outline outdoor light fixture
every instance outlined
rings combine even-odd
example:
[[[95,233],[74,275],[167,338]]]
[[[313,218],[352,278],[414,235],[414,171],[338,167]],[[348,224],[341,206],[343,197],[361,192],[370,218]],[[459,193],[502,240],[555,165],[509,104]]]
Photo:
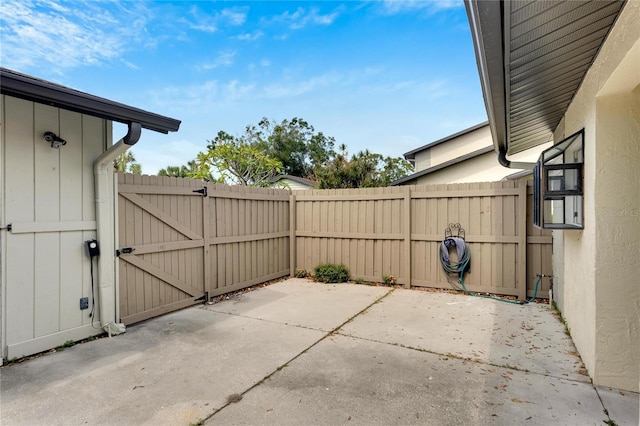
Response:
[[[45,142],[50,143],[52,148],[58,149],[59,148],[67,143],[66,140],[62,139],[54,133],[49,131],[44,134],[44,138]]]
[[[556,229],[583,229],[583,178],[584,156],[584,129],[560,142],[547,150],[543,151],[534,169],[534,225],[541,228]]]

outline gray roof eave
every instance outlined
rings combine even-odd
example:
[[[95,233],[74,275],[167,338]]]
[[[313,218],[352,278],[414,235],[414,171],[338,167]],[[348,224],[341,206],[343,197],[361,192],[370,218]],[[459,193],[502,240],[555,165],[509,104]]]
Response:
[[[162,133],[176,132],[179,128],[181,121],[116,102],[73,89],[4,68],[0,68],[0,93],[19,98],[105,119],[127,124],[138,122],[144,128]]]
[[[514,2],[508,1],[464,0],[472,36],[481,85],[498,160],[504,167],[529,168],[534,164],[512,162],[506,157],[550,141],[554,132],[623,9],[628,0],[618,0],[583,2],[537,2],[533,0]],[[573,69],[572,80],[570,84],[556,71],[564,68]],[[546,85],[529,92],[523,89],[533,85],[540,86],[539,75],[544,75]],[[524,119],[520,116],[525,105],[527,113]],[[570,53],[577,50],[582,53],[576,56]]]
[[[481,85],[495,149],[499,155],[507,152],[506,93],[504,69],[503,38],[503,6],[501,1],[464,0],[471,31]]]

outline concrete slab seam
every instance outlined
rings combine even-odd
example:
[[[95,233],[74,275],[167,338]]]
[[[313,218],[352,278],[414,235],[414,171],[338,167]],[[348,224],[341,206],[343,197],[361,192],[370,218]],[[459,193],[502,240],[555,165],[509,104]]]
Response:
[[[336,332],[335,334],[342,336],[365,341],[399,347],[424,353],[428,353],[433,355],[442,356],[463,361],[467,361],[484,365],[512,370],[535,375],[557,379],[584,384],[586,383],[566,377],[562,377],[549,374],[545,374],[532,371],[508,364],[506,365],[500,365],[495,363],[469,358],[449,353],[441,353],[426,349],[405,345],[401,343],[391,343],[374,339],[362,337],[346,333]]]
[[[208,309],[200,308],[208,312],[238,317],[248,319],[266,322],[269,323],[282,325],[291,326],[303,329],[318,331],[324,332],[324,330],[318,328],[310,327],[298,324],[294,324],[283,322],[276,321],[267,319],[244,315],[227,312],[214,310],[215,309]]]
[[[269,374],[239,394],[235,395],[234,396],[233,400],[229,400],[221,407],[216,409],[208,416],[200,420],[197,424],[199,425],[204,424],[225,408],[234,403],[239,401],[245,394],[263,383],[289,364],[294,361],[327,338],[335,334],[341,328],[352,321],[360,315],[392,293],[396,289],[390,289],[389,291],[381,296],[357,313],[332,330],[328,332],[319,339],[306,348]]]
[[[603,409],[603,413],[607,416],[608,421],[605,421],[606,424],[612,425],[616,425],[615,421],[612,419],[597,388],[596,386],[592,384],[592,386],[601,404]]]

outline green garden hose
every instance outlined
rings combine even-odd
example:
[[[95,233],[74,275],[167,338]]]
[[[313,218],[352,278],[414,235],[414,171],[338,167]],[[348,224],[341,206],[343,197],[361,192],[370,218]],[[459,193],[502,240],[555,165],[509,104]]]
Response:
[[[441,264],[447,277],[451,274],[458,274],[459,288],[453,281],[449,280],[450,284],[457,290],[462,291],[473,296],[487,298],[507,303],[523,305],[531,302],[536,299],[540,281],[544,275],[538,274],[535,284],[534,293],[532,297],[526,300],[520,301],[515,301],[504,299],[488,294],[484,294],[473,292],[467,289],[464,280],[464,275],[469,269],[469,265],[471,257],[471,251],[467,244],[460,238],[453,239],[449,238],[442,242],[440,258]],[[448,255],[449,247],[454,247],[455,245],[458,250],[459,258],[457,262],[451,261]]]

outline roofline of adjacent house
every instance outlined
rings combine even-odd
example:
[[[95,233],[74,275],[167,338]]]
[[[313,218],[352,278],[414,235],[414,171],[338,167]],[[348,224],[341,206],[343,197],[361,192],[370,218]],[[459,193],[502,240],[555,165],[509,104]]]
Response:
[[[126,124],[137,122],[144,128],[162,133],[174,132],[179,129],[181,121],[116,102],[18,72],[4,68],[0,68],[0,93],[6,95],[89,115]]]
[[[317,182],[310,179],[300,177],[286,174],[288,175],[281,175],[277,177],[272,182],[276,182],[282,179],[288,179],[302,184],[309,185],[315,187],[317,184]]]
[[[502,179],[503,181],[520,179],[521,178],[533,174],[533,170],[527,169],[526,169],[511,174],[507,176],[506,176]]]
[[[473,126],[446,137],[429,143],[420,147],[410,151],[404,154],[404,158],[407,160],[415,159],[415,154],[421,151],[435,146],[451,140],[468,133],[470,133],[481,128],[489,125],[489,121],[486,121]]]
[[[488,146],[483,148],[448,161],[404,177],[390,183],[390,186],[396,186],[432,173],[449,167],[458,164],[467,160],[475,158],[485,154],[490,153],[494,150],[494,146]]]

